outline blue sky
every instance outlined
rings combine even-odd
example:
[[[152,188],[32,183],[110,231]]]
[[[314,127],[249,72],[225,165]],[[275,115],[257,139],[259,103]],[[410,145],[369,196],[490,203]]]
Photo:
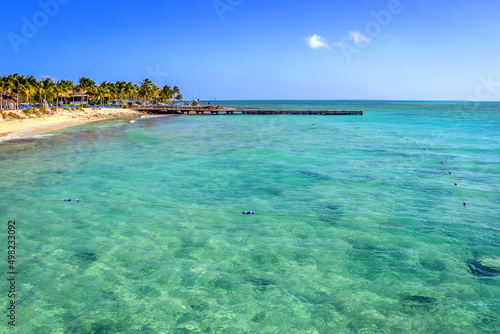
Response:
[[[149,76],[159,87],[166,84],[179,86],[186,99],[377,99],[410,100],[500,100],[500,4],[498,0],[455,1],[399,0],[382,1],[353,0],[349,1],[235,0],[134,1],[124,0],[119,2],[88,0],[27,0],[4,3],[0,34],[0,74],[31,74],[39,79],[43,76],[77,81],[80,76],[87,76],[97,82],[124,80],[136,83]]]

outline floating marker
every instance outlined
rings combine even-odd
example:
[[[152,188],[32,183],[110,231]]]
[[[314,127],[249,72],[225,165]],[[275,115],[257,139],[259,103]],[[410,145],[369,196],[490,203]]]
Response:
[[[450,175],[453,173],[449,172]]]
[[[463,206],[467,206],[467,203],[466,202],[462,203],[465,205]]]
[[[243,214],[249,215],[254,214],[256,213],[253,211],[244,211]]]
[[[456,183],[453,184],[456,186],[458,186],[458,184]]]
[[[80,200],[78,199],[76,199],[76,202],[80,202]]]

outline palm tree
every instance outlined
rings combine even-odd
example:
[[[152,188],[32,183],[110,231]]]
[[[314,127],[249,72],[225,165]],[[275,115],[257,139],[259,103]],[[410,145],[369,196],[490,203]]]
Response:
[[[50,89],[52,85],[55,85],[50,77],[45,77],[38,83],[37,92],[39,95],[39,99],[40,107],[42,104],[42,96],[44,96],[44,99],[46,103],[47,101],[47,93]]]
[[[174,96],[174,92],[173,91],[169,85],[165,85],[160,93],[160,97],[163,99],[167,100],[171,100]]]
[[[15,110],[19,109],[19,96],[22,91],[24,87],[22,83],[22,76],[20,76],[16,73],[17,74],[13,74],[9,75],[8,79],[8,85],[11,90],[11,92],[16,94],[16,99]]]
[[[175,99],[179,101],[183,100],[182,99],[182,96],[180,90],[177,86],[175,86],[174,85],[173,92],[176,96]]]
[[[178,102],[182,101],[183,97],[182,94],[178,93],[176,97],[176,100],[180,101]]]
[[[3,108],[3,95],[8,93],[9,91],[9,86],[7,78],[8,78],[7,76],[3,75],[0,78],[0,110],[4,109]]]
[[[114,84],[116,95],[116,97],[121,101],[125,99],[127,95],[127,88],[128,84],[126,82],[122,81],[118,81]]]
[[[144,104],[146,100],[150,100],[152,97],[160,92],[159,88],[149,79],[148,78],[143,80],[143,81],[138,84],[140,84],[139,91],[139,95],[143,97],[143,104]]]
[[[138,85],[133,84],[130,82],[127,83],[126,91],[128,95],[127,94],[127,99],[131,99],[135,100],[137,97],[137,96],[139,89]]]
[[[102,100],[106,97],[110,97],[110,91],[109,86],[105,81],[101,83],[99,87],[97,87],[97,95],[101,100],[101,106],[104,104]]]
[[[120,91],[120,90],[117,84],[109,83],[108,83],[107,87],[109,91],[109,97],[112,101],[113,100],[119,99]]]
[[[23,85],[23,89],[22,90],[23,92],[26,96],[26,102],[31,105],[31,95],[36,93],[38,84],[38,82],[35,77],[30,75],[31,76],[23,76],[21,77],[21,81]]]
[[[58,103],[60,95],[61,96],[68,97],[69,99],[69,92],[75,91],[74,90],[74,86],[72,81],[70,81],[60,80],[60,81],[56,83],[53,87],[52,91],[55,95],[55,97],[56,101],[55,102],[57,110],[59,107],[58,108],[59,103]]]
[[[79,84],[77,87],[81,94],[82,93],[87,90],[87,94],[90,96],[95,95],[96,91],[96,85],[94,81],[88,78],[82,77],[79,80]]]
[[[163,89],[158,88],[149,78],[145,79],[137,84],[132,84],[131,82],[119,81],[112,83],[103,82],[98,88],[94,81],[85,77],[79,78],[79,84],[75,87],[72,81],[61,80],[57,83],[48,77],[43,77],[39,82],[32,76],[26,75],[12,74],[7,76],[5,75],[0,76],[0,110],[3,106],[3,95],[15,96],[15,109],[19,109],[20,99],[26,98],[26,103],[31,103],[31,98],[37,96],[41,106],[43,99],[46,104],[48,100],[53,97],[58,108],[59,96],[69,96],[68,93],[73,92],[87,93],[91,97],[99,97],[102,105],[104,98],[118,100],[136,100],[141,97],[143,103],[150,101],[154,98],[159,98],[165,101],[175,99],[182,101],[182,95],[176,85],[173,89],[168,85],[164,86]]]

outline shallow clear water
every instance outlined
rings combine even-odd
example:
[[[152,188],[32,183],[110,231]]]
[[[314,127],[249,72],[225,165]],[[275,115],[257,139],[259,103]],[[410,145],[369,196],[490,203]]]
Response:
[[[500,104],[494,103],[310,101],[223,102],[218,104],[241,107],[325,109],[356,109],[363,105],[365,116],[178,116],[97,122],[57,131],[51,136],[0,143],[0,201],[1,233],[6,254],[7,221],[16,219],[17,255],[16,331],[20,333],[397,333],[479,333],[500,331],[500,276],[481,276],[471,270],[470,260],[500,261]],[[59,201],[18,201],[5,199],[83,200],[79,203]],[[0,285],[0,296],[7,296],[7,283]],[[248,210],[267,215],[242,215]],[[4,311],[10,299],[1,297]],[[8,329],[5,314],[0,327]],[[456,187],[445,166],[452,172]]]

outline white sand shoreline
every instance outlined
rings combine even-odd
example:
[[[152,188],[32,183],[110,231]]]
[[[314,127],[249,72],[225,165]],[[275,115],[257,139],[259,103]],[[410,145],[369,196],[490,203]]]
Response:
[[[128,109],[123,109],[103,108],[98,110],[94,110],[90,108],[84,108],[84,110],[70,111],[60,109],[60,111],[46,116],[21,119],[6,120],[0,119],[0,137],[3,137],[2,141],[30,136],[44,132],[57,130],[63,128],[86,123],[96,121],[108,119],[118,118],[137,117],[144,114],[134,110]]]

